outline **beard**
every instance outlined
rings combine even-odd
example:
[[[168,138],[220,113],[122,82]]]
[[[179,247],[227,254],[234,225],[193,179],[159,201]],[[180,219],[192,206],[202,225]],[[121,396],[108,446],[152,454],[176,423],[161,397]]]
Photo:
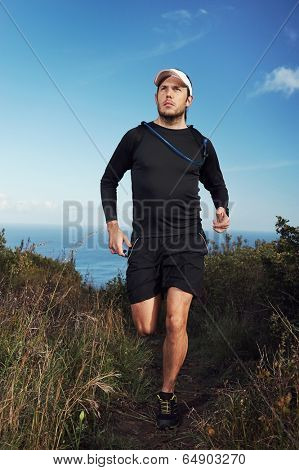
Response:
[[[158,113],[161,119],[166,122],[171,124],[172,123],[173,123],[180,119],[185,113],[185,109],[180,111],[178,111],[174,114],[168,114],[168,112],[165,112],[161,111],[160,106],[158,106]]]

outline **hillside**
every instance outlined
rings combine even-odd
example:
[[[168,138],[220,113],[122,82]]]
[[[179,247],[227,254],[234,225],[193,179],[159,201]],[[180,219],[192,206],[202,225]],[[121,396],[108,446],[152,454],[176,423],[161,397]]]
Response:
[[[138,337],[133,326],[123,277],[117,276],[99,290],[84,283],[72,260],[63,262],[46,258],[35,253],[34,246],[24,246],[23,242],[15,249],[6,248],[5,229],[0,234],[0,449],[299,449],[299,359],[298,334],[299,328],[298,305],[299,231],[279,216],[275,225],[280,240],[268,243],[257,239],[254,249],[244,245],[242,239],[233,244],[228,233],[221,247],[211,243],[210,255],[206,257],[205,294],[200,302],[192,301],[188,323],[189,348],[185,363],[179,375],[176,390],[184,420],[177,430],[162,432],[155,428],[154,412],[156,403],[155,396],[161,386],[162,344],[165,332],[165,304],[161,309],[157,334],[144,338]]]

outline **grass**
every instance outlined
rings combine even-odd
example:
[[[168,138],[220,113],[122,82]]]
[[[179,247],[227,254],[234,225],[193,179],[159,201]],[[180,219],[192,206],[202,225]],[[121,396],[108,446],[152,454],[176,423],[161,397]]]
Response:
[[[2,449],[56,449],[79,448],[90,430],[89,425],[93,422],[100,429],[105,427],[105,417],[113,401],[117,399],[134,400],[140,398],[148,386],[149,380],[144,371],[152,356],[133,332],[128,334],[125,319],[112,294],[108,300],[106,291],[97,291],[78,283],[78,274],[71,264],[51,261],[29,252],[8,252],[2,247],[2,258],[10,259],[14,277],[7,267],[6,276],[2,276],[1,285],[3,291],[0,304],[0,398],[0,432]],[[22,261],[18,265],[15,258]]]
[[[0,236],[0,449],[118,449],[143,448],[137,437],[130,433],[120,434],[115,426],[115,409],[122,411],[124,420],[127,407],[133,410],[141,406],[155,393],[157,375],[153,365],[154,354],[148,342],[137,336],[133,325],[123,279],[119,276],[108,282],[105,288],[95,289],[84,282],[71,261],[51,260],[36,254],[32,248],[21,245],[13,250],[6,247],[4,229]],[[267,243],[258,240],[254,249],[243,245],[241,240],[234,244],[228,235],[222,249],[213,245],[212,256],[206,257],[205,285],[206,294],[200,302],[192,302],[188,324],[189,355],[196,364],[198,381],[216,377],[216,394],[206,407],[195,411],[190,433],[194,448],[223,449],[298,449],[299,390],[298,305],[298,228],[288,226],[287,221],[279,217],[276,225],[280,241]],[[139,418],[135,424],[146,441],[143,423]],[[163,334],[165,311],[159,320],[159,332]]]
[[[260,358],[256,365],[247,371],[248,379],[245,384],[237,382],[232,385],[229,381],[224,381],[223,387],[219,387],[217,399],[202,416],[197,416],[194,422],[194,427],[198,434],[198,441],[197,445],[203,448],[218,449],[298,449],[299,435],[299,409],[298,396],[299,372],[298,368],[299,360],[298,333],[280,311],[280,323],[278,323],[275,311],[271,321],[281,329],[281,339],[278,349],[270,359],[265,348],[261,353]]]

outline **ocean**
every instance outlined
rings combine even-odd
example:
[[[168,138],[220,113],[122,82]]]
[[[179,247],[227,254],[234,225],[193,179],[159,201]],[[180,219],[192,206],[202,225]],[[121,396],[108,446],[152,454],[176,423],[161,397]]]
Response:
[[[75,231],[64,231],[62,227],[57,225],[17,224],[0,224],[0,230],[5,229],[6,246],[13,248],[18,247],[23,239],[25,247],[29,239],[29,245],[36,244],[35,251],[45,256],[55,259],[65,260],[70,258],[72,249],[75,262],[75,266],[82,276],[85,281],[97,287],[104,286],[106,282],[121,273],[125,278],[127,264],[127,258],[111,253],[108,247],[108,235],[106,229],[97,231],[93,229],[81,228]],[[256,239],[268,241],[274,240],[278,238],[277,232],[255,231],[240,231],[230,230],[226,232],[232,236],[232,240],[237,240],[238,236],[242,235],[243,239],[247,241],[246,245],[254,247]],[[212,230],[207,230],[204,228],[207,238],[215,241],[219,246],[224,240],[224,234],[218,234]],[[129,238],[131,234],[127,234]],[[127,247],[123,245],[124,249]]]

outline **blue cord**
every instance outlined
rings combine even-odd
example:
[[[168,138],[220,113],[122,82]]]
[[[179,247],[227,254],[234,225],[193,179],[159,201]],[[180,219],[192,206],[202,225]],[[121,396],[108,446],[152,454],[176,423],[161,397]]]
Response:
[[[140,123],[144,125],[154,134],[179,156],[185,160],[191,162],[193,165],[201,167],[203,164],[203,162],[197,162],[184,155],[180,150],[175,147],[162,136],[156,131],[147,123],[144,120]],[[203,145],[204,147],[204,157],[208,156],[207,155],[206,148],[207,143],[207,139],[205,137],[204,139]]]

